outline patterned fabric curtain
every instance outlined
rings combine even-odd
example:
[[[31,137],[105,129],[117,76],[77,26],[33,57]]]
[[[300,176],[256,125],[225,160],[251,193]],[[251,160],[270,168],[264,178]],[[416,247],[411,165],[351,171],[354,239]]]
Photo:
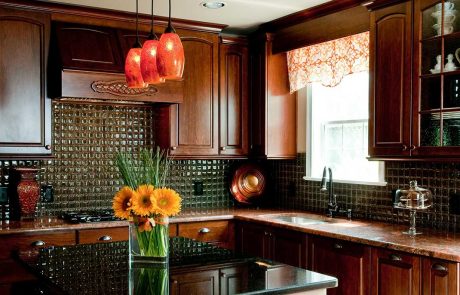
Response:
[[[345,75],[368,70],[369,64],[369,32],[366,32],[326,42],[290,51],[287,53],[290,88],[291,93],[296,91],[304,87],[309,83],[314,82],[321,82],[322,86],[333,87],[339,84]]]

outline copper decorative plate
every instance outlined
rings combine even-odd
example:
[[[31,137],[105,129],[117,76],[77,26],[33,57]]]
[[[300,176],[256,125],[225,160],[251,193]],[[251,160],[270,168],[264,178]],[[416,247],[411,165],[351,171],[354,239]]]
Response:
[[[230,191],[234,197],[238,202],[247,204],[251,204],[262,196],[266,186],[266,177],[263,169],[259,166],[253,163],[246,163],[241,166],[235,170],[231,183]]]

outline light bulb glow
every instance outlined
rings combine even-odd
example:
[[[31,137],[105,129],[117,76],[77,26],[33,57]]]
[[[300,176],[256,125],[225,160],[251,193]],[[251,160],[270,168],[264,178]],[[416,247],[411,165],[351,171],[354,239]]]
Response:
[[[171,80],[177,80],[181,79],[183,74],[184,66],[185,59],[183,46],[179,36],[175,33],[165,33],[161,35],[161,36],[157,50],[157,61],[158,71],[161,77]]]
[[[148,86],[144,81],[140,70],[141,48],[131,48],[128,53],[125,62],[125,75],[127,84],[129,88],[143,88]]]
[[[165,82],[164,78],[161,78],[158,72],[157,63],[157,52],[158,54],[157,47],[160,41],[156,40],[147,40],[144,44],[142,49],[141,56],[140,67],[143,79],[144,79],[145,83],[152,84],[156,84]]]

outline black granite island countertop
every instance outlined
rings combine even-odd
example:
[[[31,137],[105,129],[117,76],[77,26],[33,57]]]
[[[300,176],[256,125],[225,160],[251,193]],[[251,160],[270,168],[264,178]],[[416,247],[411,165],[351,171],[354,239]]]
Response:
[[[337,287],[337,279],[329,276],[263,259],[242,256],[226,249],[180,237],[170,238],[170,250],[169,265],[161,266],[128,263],[128,242],[119,242],[43,248],[38,250],[17,252],[18,258],[37,275],[41,278],[39,283],[31,286],[25,286],[21,292],[45,294],[164,294],[168,292],[172,294],[287,294],[299,292],[316,292],[313,294],[326,294],[326,288]]]

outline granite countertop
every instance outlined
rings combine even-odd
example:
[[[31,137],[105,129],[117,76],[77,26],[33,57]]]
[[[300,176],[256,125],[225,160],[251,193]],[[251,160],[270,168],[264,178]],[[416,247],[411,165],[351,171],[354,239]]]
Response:
[[[128,294],[128,288],[136,288],[134,294],[161,294],[166,291],[162,285],[160,290],[147,289],[158,284],[145,284],[146,281],[153,282],[157,280],[167,281],[181,282],[180,276],[184,275],[188,278],[195,274],[199,276],[204,271],[219,271],[219,276],[229,269],[238,269],[244,279],[234,281],[238,286],[239,294],[281,294],[337,287],[337,279],[329,276],[264,259],[244,256],[216,246],[181,237],[170,238],[169,264],[157,265],[137,264],[128,262],[128,242],[119,242],[43,248],[36,250],[20,251],[18,256],[29,268],[41,278],[41,289],[45,286],[58,294],[106,294]]]
[[[170,223],[176,223],[221,220],[241,220],[290,229],[312,234],[396,250],[419,255],[460,262],[460,235],[455,233],[440,232],[432,229],[419,229],[424,233],[413,237],[401,233],[408,229],[408,225],[397,225],[372,221],[350,220],[336,218],[328,218],[322,215],[289,210],[263,209],[259,210],[253,209],[235,209],[188,211],[183,212],[178,216],[170,219]],[[57,218],[43,218],[35,221],[11,222],[0,226],[0,235],[5,234],[76,229],[112,227],[127,226],[127,221],[119,221],[77,224],[69,224]],[[321,224],[299,225],[272,219],[272,217],[272,216],[295,214],[309,218],[322,220],[326,222]]]

